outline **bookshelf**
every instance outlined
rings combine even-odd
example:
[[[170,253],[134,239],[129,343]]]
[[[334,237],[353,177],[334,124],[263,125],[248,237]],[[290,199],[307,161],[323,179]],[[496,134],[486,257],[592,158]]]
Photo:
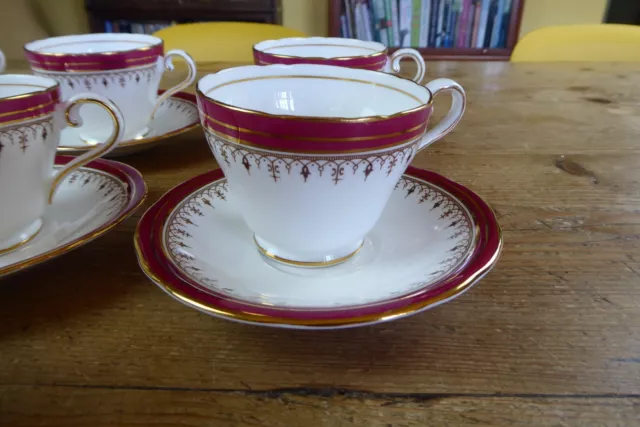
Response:
[[[373,40],[382,42],[381,31],[393,32],[393,24],[399,25],[404,10],[403,29],[407,29],[408,7],[411,15],[408,37],[413,41],[418,37],[423,48],[412,43],[408,46],[417,49],[426,60],[508,60],[517,41],[525,0],[329,0],[329,35],[333,37],[344,37],[345,25],[354,33],[353,38],[367,39],[372,36]],[[479,32],[483,18],[482,9],[485,8],[485,40],[487,36],[488,22],[493,26],[500,10],[504,11],[501,21],[502,35],[499,30],[497,38],[486,43],[479,41]],[[420,26],[424,21],[413,19],[414,11],[422,13],[426,8],[424,2],[428,2],[428,24],[425,28],[442,28],[443,31],[426,31]],[[363,25],[369,25],[369,29],[357,32],[356,19]],[[460,37],[460,23],[465,22],[464,33],[469,35]],[[381,19],[375,16],[376,12],[384,14]],[[397,18],[394,17],[393,2],[397,11]],[[390,52],[401,46],[390,46]],[[468,5],[472,5],[468,12],[463,11]],[[346,13],[347,7],[351,10],[350,17]],[[451,31],[445,31],[448,24]],[[349,19],[352,24],[349,28]],[[358,10],[355,17],[356,6]],[[416,31],[415,35],[410,31]]]
[[[281,24],[281,0],[127,0],[85,0],[85,6],[89,19],[90,28],[92,32],[115,32],[152,33],[164,27],[178,23],[213,21],[233,21]]]

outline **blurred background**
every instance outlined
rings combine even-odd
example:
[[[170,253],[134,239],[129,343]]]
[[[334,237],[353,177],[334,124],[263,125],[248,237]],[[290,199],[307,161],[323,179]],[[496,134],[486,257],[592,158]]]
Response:
[[[367,29],[356,33],[356,25],[352,18],[359,8],[373,16],[376,0],[122,0],[0,0],[0,10],[6,11],[0,15],[0,48],[10,61],[23,59],[22,46],[26,42],[51,36],[92,32],[129,32],[152,33],[166,26],[177,23],[203,21],[238,21],[275,23],[314,36],[340,36],[349,35],[356,38],[367,38]],[[433,46],[445,50],[438,51],[426,50],[422,54],[443,54],[448,60],[475,54],[493,59],[508,59],[512,48],[521,37],[535,29],[552,25],[575,24],[592,24],[610,22],[638,24],[640,10],[640,0],[469,0],[471,7],[479,8],[483,1],[490,2],[493,14],[505,13],[503,24],[506,35],[482,46],[482,42],[477,43],[478,51],[470,50],[464,51],[447,49],[464,47],[464,42],[460,44]],[[403,5],[424,5],[429,1],[440,1],[449,6],[453,13],[450,23],[454,23],[455,7],[461,13],[466,0],[404,0],[398,0],[401,22]],[[368,38],[379,39],[376,29],[377,22],[372,22]],[[440,19],[448,19],[444,8],[444,18],[440,11]],[[491,51],[485,50],[492,47],[497,49]]]

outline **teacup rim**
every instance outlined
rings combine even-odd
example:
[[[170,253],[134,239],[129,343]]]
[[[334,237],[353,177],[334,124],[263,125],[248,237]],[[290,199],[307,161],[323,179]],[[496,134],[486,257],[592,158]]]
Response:
[[[102,55],[106,56],[124,54],[134,52],[150,50],[159,46],[163,45],[164,41],[160,38],[149,34],[110,33],[90,33],[88,34],[77,34],[49,37],[41,39],[29,41],[23,45],[23,50],[31,54],[54,57],[61,57],[65,56],[80,57]],[[63,53],[57,52],[43,52],[38,49],[33,47],[32,45],[50,40],[69,40],[73,38],[91,38],[96,36],[104,36],[110,38],[116,37],[117,38],[130,36],[141,39],[153,40],[155,42],[141,47],[128,49],[102,52]],[[115,42],[118,40],[97,40],[104,42]]]
[[[9,96],[5,97],[0,96],[0,103],[7,101],[26,98],[37,95],[48,93],[59,89],[60,83],[56,80],[52,78],[27,74],[0,74],[0,84],[2,84],[2,80],[6,78],[22,78],[26,77],[30,79],[45,81],[51,82],[51,85],[41,90],[39,90],[22,94]]]
[[[429,88],[416,82],[411,79],[381,71],[360,69],[355,71],[369,73],[378,73],[389,77],[403,80],[412,83],[429,94],[429,100],[425,103],[413,108],[386,115],[374,115],[358,117],[331,117],[275,114],[266,112],[232,105],[212,98],[202,91],[200,87],[201,82],[207,77],[216,75],[222,73],[231,72],[240,68],[254,68],[259,69],[276,68],[289,69],[314,67],[327,70],[331,69],[350,70],[349,68],[320,64],[293,64],[289,65],[281,64],[270,64],[268,65],[249,65],[224,69],[217,72],[208,74],[199,79],[196,85],[196,93],[210,102],[227,109],[258,116],[289,120],[306,121],[331,122],[345,122],[349,123],[360,122],[371,122],[387,120],[406,115],[428,108],[433,104],[434,96]],[[320,78],[323,76],[316,76]]]
[[[335,60],[342,61],[358,59],[371,58],[388,55],[388,47],[379,42],[371,41],[365,41],[357,39],[334,37],[286,37],[288,38],[263,40],[254,44],[252,47],[252,51],[279,58],[288,59],[321,60]],[[372,54],[364,55],[339,56],[333,57],[313,57],[294,55],[288,55],[272,53],[262,50],[258,46],[261,44],[282,42],[285,41],[314,41],[312,40],[325,41],[338,41],[342,42],[349,41],[379,45],[383,49]]]

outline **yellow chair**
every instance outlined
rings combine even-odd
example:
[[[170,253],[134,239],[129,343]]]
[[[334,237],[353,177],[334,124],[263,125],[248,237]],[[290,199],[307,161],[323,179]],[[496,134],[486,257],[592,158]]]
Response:
[[[635,62],[640,60],[640,26],[613,24],[595,24],[591,25],[574,25],[545,27],[526,34],[516,45],[511,57],[512,62],[539,62],[582,61]]]
[[[164,39],[165,51],[172,49],[183,49],[197,62],[216,62],[253,63],[252,46],[256,43],[264,40],[291,37],[306,37],[305,33],[273,24],[238,22],[203,22],[199,23],[180,24],[165,28],[156,32],[152,35]]]

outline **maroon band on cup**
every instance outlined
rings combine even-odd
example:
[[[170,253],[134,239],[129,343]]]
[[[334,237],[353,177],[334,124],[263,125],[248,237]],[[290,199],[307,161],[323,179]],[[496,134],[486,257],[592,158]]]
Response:
[[[254,48],[253,51],[254,63],[258,65],[283,64],[291,65],[294,64],[315,64],[339,66],[354,68],[366,69],[376,71],[382,70],[387,63],[388,57],[386,51],[379,54],[363,56],[346,57],[338,59],[334,58],[315,58],[288,56],[268,53]]]
[[[60,101],[60,90],[58,84],[49,88],[40,90],[36,92],[19,95],[3,99],[0,99],[0,125],[7,125],[16,122],[38,118],[52,113]],[[16,86],[25,86],[25,84],[15,83]]]
[[[131,68],[154,64],[158,58],[164,56],[164,50],[163,43],[158,44],[125,51],[121,51],[94,53],[87,54],[83,53],[77,54],[72,53],[64,54],[52,54],[29,50],[25,48],[25,55],[32,68],[41,70],[62,72],[67,71],[102,71]]]
[[[242,144],[275,151],[307,153],[335,153],[356,152],[380,149],[400,145],[416,139],[425,132],[432,109],[431,105],[379,119],[360,121],[356,119],[316,119],[312,117],[279,116],[246,111],[215,102],[198,92],[198,106],[202,122],[211,132],[229,140]]]

